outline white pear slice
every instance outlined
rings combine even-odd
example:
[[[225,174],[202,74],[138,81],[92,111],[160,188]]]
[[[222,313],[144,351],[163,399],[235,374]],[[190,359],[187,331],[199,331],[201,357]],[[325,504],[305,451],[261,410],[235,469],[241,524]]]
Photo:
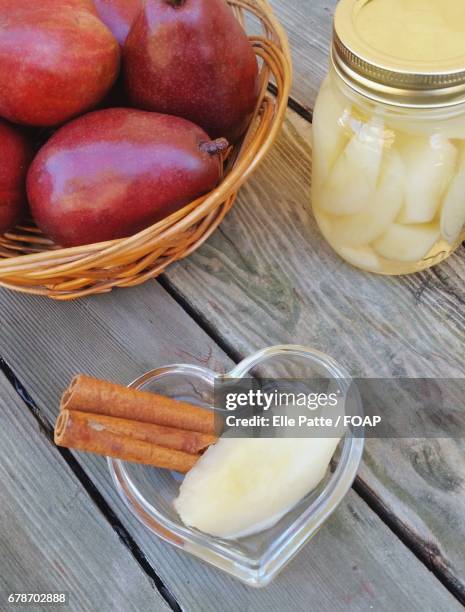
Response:
[[[358,247],[372,242],[382,235],[396,218],[402,206],[404,196],[405,178],[405,167],[399,155],[392,151],[383,164],[379,185],[372,198],[363,209],[354,215],[333,217],[331,221],[331,241],[337,245],[353,247]]]
[[[401,151],[406,167],[406,175],[405,206],[401,212],[398,222],[403,224],[408,223],[414,224],[431,222],[435,216],[439,207],[442,196],[454,174],[458,153],[456,147],[441,135],[436,134],[428,138],[406,138],[401,146]]]
[[[386,119],[386,128],[406,136],[422,137],[428,140],[432,135],[432,127],[433,123],[435,133],[441,134],[443,138],[461,140],[465,139],[465,122],[463,119],[463,111],[449,118],[438,118],[433,115],[427,115],[413,119],[411,112],[407,110],[404,115],[389,115]]]
[[[378,119],[373,119],[369,122],[361,125],[357,133],[353,136],[336,162],[332,171],[322,189],[319,199],[319,204],[324,211],[337,215],[347,215],[356,213],[368,205],[375,191],[380,171],[384,142],[384,133],[382,121]]]
[[[437,224],[413,225],[408,225],[392,224],[385,234],[373,243],[373,249],[379,255],[389,260],[403,262],[419,262],[427,255],[439,238],[440,234],[439,228]]]
[[[463,116],[463,111],[445,120],[437,122],[437,128],[446,138],[462,140],[465,139],[465,122]]]
[[[210,447],[185,477],[174,505],[183,522],[187,525],[214,536],[230,539],[253,534],[273,526],[324,478],[330,461],[339,441],[337,438],[267,439],[221,438],[216,445]]]
[[[356,248],[341,246],[332,241],[331,220],[329,216],[316,209],[314,212],[319,228],[330,246],[346,261],[356,267],[371,271],[377,271],[381,266],[380,259],[370,246],[364,246]]]
[[[352,132],[349,125],[351,105],[346,102],[327,78],[321,89],[314,108],[312,128],[313,143],[312,162],[314,167],[313,180],[318,182],[314,187],[325,181],[336,160],[339,156],[347,143]]]
[[[465,144],[462,145],[461,159],[458,172],[452,181],[443,201],[440,220],[441,234],[446,241],[450,244],[455,243],[463,229],[465,225]]]
[[[378,271],[382,265],[378,256],[370,246],[365,246],[363,247],[354,248],[348,247],[339,247],[336,251],[344,260],[356,267],[364,270],[373,271]]]

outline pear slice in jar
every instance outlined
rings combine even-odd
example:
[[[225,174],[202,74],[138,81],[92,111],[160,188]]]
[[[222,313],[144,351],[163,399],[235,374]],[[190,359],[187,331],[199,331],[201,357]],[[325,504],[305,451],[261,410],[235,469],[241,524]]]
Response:
[[[458,153],[456,148],[450,141],[440,134],[435,134],[428,138],[403,137],[399,147],[406,167],[405,205],[398,219],[400,224],[418,224],[431,222],[437,213],[443,195],[454,174]]]
[[[444,199],[441,211],[440,221],[441,235],[451,245],[455,243],[459,237],[465,225],[465,143],[462,143],[459,167],[458,171],[451,183]]]
[[[446,119],[442,121],[437,123],[438,130],[446,137],[450,139],[454,139],[461,140],[465,139],[465,117],[462,111],[461,113],[452,117]]]
[[[362,246],[357,248],[341,246],[334,241],[331,226],[331,220],[329,216],[315,209],[315,217],[322,233],[328,243],[335,252],[346,261],[356,267],[370,271],[377,271],[381,266],[379,257],[370,246]]]
[[[380,256],[391,261],[406,262],[419,262],[428,254],[440,237],[440,232],[438,224],[434,223],[419,225],[404,225],[393,223],[389,228],[380,238],[373,243],[373,250]]]
[[[331,235],[331,242],[341,246],[357,247],[369,244],[383,234],[394,221],[398,215],[404,201],[405,175],[405,167],[398,153],[391,151],[384,160],[378,187],[372,197],[359,212],[349,216],[335,216],[331,218],[328,229]]]
[[[404,114],[390,114],[385,120],[387,129],[391,130],[395,133],[400,133],[404,136],[416,138],[421,137],[425,139],[431,138],[433,128],[436,133],[449,140],[461,140],[465,139],[465,118],[463,112],[449,118],[437,117],[433,115],[425,115],[421,117],[412,116],[412,111],[408,112],[404,110]]]
[[[357,130],[337,160],[332,171],[323,187],[319,196],[319,205],[325,212],[336,215],[350,215],[358,212],[367,206],[375,191],[380,172],[384,142],[384,132],[382,120],[375,118],[366,123],[358,124]]]
[[[314,110],[312,126],[313,146],[312,156],[313,170],[312,179],[315,183],[314,188],[318,188],[327,178],[334,164],[346,145],[353,132],[349,124],[351,111],[350,103],[345,104],[342,97],[331,83],[331,78],[327,78],[321,87]]]
[[[356,267],[364,270],[376,272],[381,268],[381,264],[379,256],[375,252],[371,246],[364,246],[356,248],[348,247],[337,247],[336,251],[344,260]]]

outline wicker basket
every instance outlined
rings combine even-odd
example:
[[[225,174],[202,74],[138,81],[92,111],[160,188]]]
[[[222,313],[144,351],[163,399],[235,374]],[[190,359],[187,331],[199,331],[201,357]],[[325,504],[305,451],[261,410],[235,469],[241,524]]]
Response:
[[[231,150],[226,161],[223,180],[216,189],[156,224],[128,238],[65,249],[57,247],[32,224],[21,225],[0,237],[0,286],[23,292],[38,294],[61,300],[69,300],[92,294],[108,292],[114,287],[135,286],[162,273],[169,264],[190,254],[211,235],[233,204],[238,190],[264,157],[278,135],[286,110],[291,80],[292,67],[286,35],[273,14],[267,0],[227,0],[246,29],[250,23],[255,32],[259,21],[262,28],[260,35],[249,36],[256,53],[261,60],[261,92],[254,117],[242,142]],[[271,80],[275,81],[276,96],[269,95],[267,91]]]

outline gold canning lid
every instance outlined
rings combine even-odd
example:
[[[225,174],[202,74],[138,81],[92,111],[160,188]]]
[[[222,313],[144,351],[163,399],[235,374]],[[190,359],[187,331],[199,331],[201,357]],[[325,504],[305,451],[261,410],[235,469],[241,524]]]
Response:
[[[347,84],[366,97],[386,103],[407,107],[434,107],[455,105],[465,101],[465,0],[341,0],[336,9],[334,20],[332,59],[334,67]]]

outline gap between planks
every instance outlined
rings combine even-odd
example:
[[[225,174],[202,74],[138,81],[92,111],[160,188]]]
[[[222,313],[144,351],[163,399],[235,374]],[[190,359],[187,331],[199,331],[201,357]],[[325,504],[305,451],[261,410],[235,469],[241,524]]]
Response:
[[[151,565],[142,551],[113,511],[83,468],[68,449],[56,447],[63,459],[71,469],[93,502],[117,534],[121,542],[130,552],[142,570],[148,577],[171,609],[175,612],[183,612],[183,609]],[[5,376],[15,391],[23,401],[37,422],[41,430],[49,443],[55,446],[53,435],[54,428],[32,399],[26,388],[16,375],[5,359],[0,354],[0,370]]]
[[[288,100],[288,107],[292,110],[297,114],[310,123],[312,123],[313,115],[313,109],[308,109],[303,106],[294,98],[291,95]],[[270,83],[267,90],[275,96],[277,95],[277,89],[274,84]]]

